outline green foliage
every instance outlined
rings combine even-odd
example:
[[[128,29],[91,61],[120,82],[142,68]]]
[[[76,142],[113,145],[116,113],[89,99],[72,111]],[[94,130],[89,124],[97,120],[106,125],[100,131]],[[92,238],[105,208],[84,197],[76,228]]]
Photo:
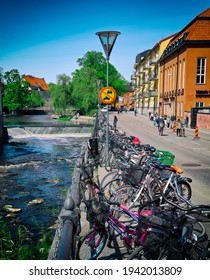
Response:
[[[96,84],[96,80],[99,79],[101,80],[101,88],[106,86],[107,80],[107,63],[101,52],[92,51],[85,54],[83,58],[79,58],[77,61],[81,69],[77,69],[73,74],[72,81],[73,92],[72,93],[73,102],[75,106],[80,112],[82,114],[86,114],[93,115],[97,111],[98,97],[98,89]],[[109,86],[115,88],[117,94],[121,94],[127,91],[127,83],[118,72],[113,65],[109,63]]]
[[[48,233],[43,233],[42,239],[38,241],[35,245],[30,242],[30,237],[28,232],[26,228],[22,225],[17,228],[16,237],[12,236],[5,222],[0,219],[0,260],[46,260],[48,256],[50,247],[52,243],[53,238],[52,234]]]
[[[39,107],[44,105],[44,99],[40,96],[38,92],[32,91],[29,90],[29,83],[22,78],[24,77],[20,75],[17,69],[13,69],[13,70],[5,72],[2,76],[5,82],[5,87],[3,95],[3,108],[6,108],[8,112],[12,112],[23,109],[29,107]]]
[[[49,83],[49,91],[51,95],[51,102],[54,112],[59,115],[72,115],[76,109],[81,113],[79,114],[92,115],[98,110],[97,104],[98,104],[98,90],[96,82],[99,78],[101,81],[100,89],[107,85],[107,61],[101,52],[92,51],[86,53],[82,58],[78,58],[77,62],[79,66],[79,69],[72,73],[72,78],[71,78],[65,74],[61,74],[57,75],[57,84]],[[2,69],[0,69],[0,79],[5,81],[5,88],[3,98],[3,107],[7,109],[10,112],[29,107],[39,107],[44,105],[44,99],[40,96],[38,92],[28,90],[28,83],[24,82],[18,71],[16,69],[3,73]],[[109,71],[108,84],[115,89],[118,95],[122,95],[122,93],[127,92],[127,86],[128,82],[123,78],[113,65],[109,62],[108,69]]]
[[[64,74],[59,74],[61,75],[57,75],[57,84],[51,83],[49,83],[49,90],[51,94],[51,103],[53,107],[54,112],[60,115],[64,115],[68,114],[72,112],[72,108],[71,104],[72,96],[71,98],[72,89],[71,78],[68,76]]]

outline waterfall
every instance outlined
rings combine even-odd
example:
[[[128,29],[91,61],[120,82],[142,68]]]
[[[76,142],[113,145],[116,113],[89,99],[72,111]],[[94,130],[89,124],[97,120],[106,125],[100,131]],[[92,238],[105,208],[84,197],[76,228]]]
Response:
[[[36,137],[55,137],[53,136],[62,137],[62,136],[69,137],[90,137],[92,133],[93,128],[90,126],[82,126],[68,127],[54,126],[50,126],[34,127],[26,126],[24,127],[9,127],[7,128],[8,134],[10,137],[15,138]]]

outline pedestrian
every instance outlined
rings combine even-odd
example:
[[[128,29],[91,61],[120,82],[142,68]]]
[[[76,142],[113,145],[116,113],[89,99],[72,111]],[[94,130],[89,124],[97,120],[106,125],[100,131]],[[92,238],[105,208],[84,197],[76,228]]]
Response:
[[[76,112],[75,115],[75,119],[78,119],[80,115],[79,116],[79,112]]]
[[[114,118],[113,125],[115,129],[117,126],[118,119],[117,116],[114,116]]]
[[[158,124],[158,118],[159,120],[157,113],[154,118],[154,126],[157,126]]]
[[[186,137],[185,132],[186,123],[186,119],[185,119],[181,121],[181,128],[182,126],[181,131],[181,135],[184,137]]]
[[[137,113],[137,109],[134,109],[134,114],[136,117]]]
[[[157,120],[159,135],[162,136],[163,136],[164,124],[164,119],[165,118],[161,117]]]
[[[170,126],[170,116],[167,116],[166,121],[167,128],[171,127]]]
[[[181,137],[181,134],[182,124],[180,119],[179,118],[176,124],[176,131],[177,137]]]
[[[188,127],[189,119],[188,115],[186,115],[185,119],[185,123],[186,127]]]
[[[174,125],[174,120],[175,122],[176,117],[172,115],[170,118],[170,128],[173,129]]]

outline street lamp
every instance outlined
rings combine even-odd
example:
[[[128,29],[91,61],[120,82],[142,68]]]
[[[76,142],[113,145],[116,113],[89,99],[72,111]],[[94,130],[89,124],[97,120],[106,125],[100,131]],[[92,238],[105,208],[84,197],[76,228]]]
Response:
[[[114,45],[118,35],[122,34],[121,33],[117,31],[100,31],[102,32],[97,32],[96,35],[98,35],[101,43],[103,47],[106,56],[107,64],[107,88],[109,85],[109,58]],[[109,146],[109,107],[107,104],[106,109],[107,113],[106,114],[106,163],[109,164],[108,162]]]

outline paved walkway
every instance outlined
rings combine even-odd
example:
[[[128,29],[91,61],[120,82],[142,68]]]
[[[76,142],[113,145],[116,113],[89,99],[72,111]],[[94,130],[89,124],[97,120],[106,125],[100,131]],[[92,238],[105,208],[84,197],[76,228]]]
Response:
[[[115,114],[119,119],[122,115],[123,117],[123,121],[126,122],[126,114],[130,115],[128,116],[133,116],[133,119],[136,120],[140,119],[144,119],[145,124],[149,125],[152,128],[156,129],[152,121],[149,120],[149,117],[144,115],[138,114],[135,117],[134,112],[130,111],[126,112],[128,113],[123,112],[118,115],[118,113],[113,111],[110,111],[109,114],[109,121],[112,125],[114,116]],[[210,130],[198,128],[198,137],[204,140],[210,141]],[[195,137],[195,129],[190,129],[192,128],[188,127],[184,129],[186,130],[186,135],[190,137]],[[165,132],[170,134],[173,132],[174,135],[174,132],[172,131],[174,130],[165,128],[164,130]],[[132,124],[131,123],[130,119],[129,122],[126,124],[128,125]],[[120,124],[119,127],[117,128],[120,128]]]

